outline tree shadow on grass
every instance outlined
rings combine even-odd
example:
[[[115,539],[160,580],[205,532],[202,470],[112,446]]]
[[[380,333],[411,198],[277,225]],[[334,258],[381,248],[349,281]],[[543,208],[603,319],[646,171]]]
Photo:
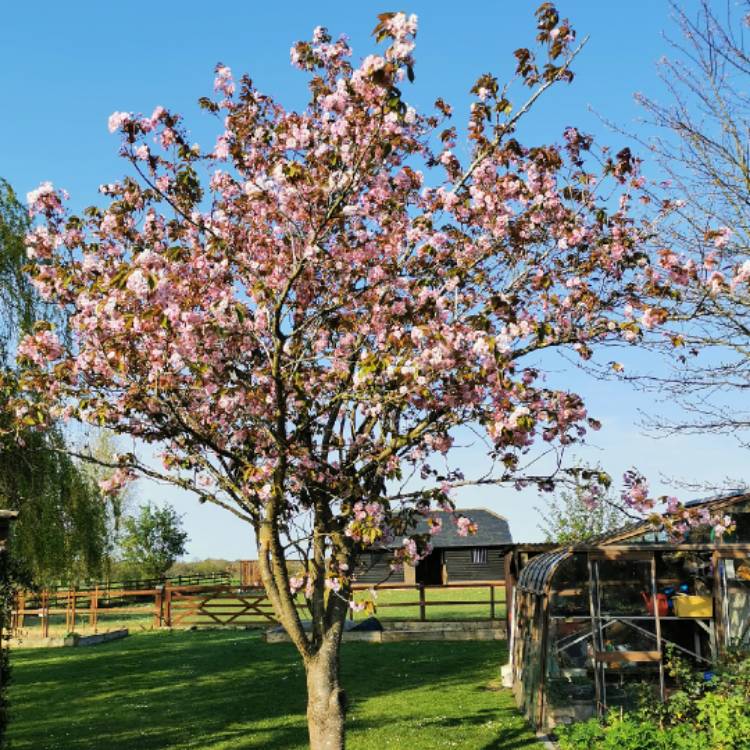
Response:
[[[105,746],[114,750],[221,747],[276,748],[303,748],[307,738],[304,723],[304,676],[292,652],[269,652],[257,637],[243,633],[155,633],[88,649],[23,652],[13,653],[14,681],[11,691],[12,711],[9,735],[17,749],[94,750]]]
[[[520,730],[509,730],[500,737],[483,746],[476,750],[518,750],[522,748],[539,748],[541,746],[537,738],[528,735],[528,730],[524,729]]]
[[[184,750],[299,750],[307,746],[304,673],[294,648],[287,644],[267,645],[255,633],[225,632],[159,632],[139,635],[90,649],[14,651],[12,656],[15,672],[11,693],[12,711],[9,735],[16,750],[135,750]],[[477,674],[493,676],[506,656],[501,644],[472,642],[434,643],[344,644],[342,678],[352,701],[352,747],[374,748],[366,738],[368,728],[387,726],[401,702],[401,725],[407,726],[415,710],[420,711],[429,737],[430,706],[429,693],[436,688],[446,697],[460,690],[468,695],[479,690]],[[497,719],[508,707],[490,704],[498,695],[485,693],[475,708],[444,717],[444,731],[456,731]],[[501,738],[485,750],[509,750],[533,744],[522,740],[523,726],[516,737]],[[421,709],[409,705],[410,700],[428,701]]]

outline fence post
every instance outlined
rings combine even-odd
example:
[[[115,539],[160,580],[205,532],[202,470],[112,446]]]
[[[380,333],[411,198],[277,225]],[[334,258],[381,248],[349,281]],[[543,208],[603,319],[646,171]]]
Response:
[[[420,621],[424,622],[426,619],[426,610],[425,587],[424,583],[418,583],[419,595]]]
[[[90,618],[90,624],[93,628],[93,632],[96,633],[98,625],[98,609],[99,593],[99,589],[98,584],[95,588],[94,595],[93,599],[91,603],[92,606]]]
[[[71,628],[69,632],[75,631],[76,625],[76,616],[77,594],[75,588],[73,588],[70,593],[71,597],[71,603],[72,607],[71,612]]]
[[[171,627],[172,621],[171,614],[172,592],[171,588],[167,587],[165,592],[166,594],[166,598],[164,610],[164,622],[167,627]]]
[[[495,589],[494,584],[490,584],[490,619],[493,620],[495,619]]]
[[[243,559],[240,563],[240,586],[243,588],[249,588],[251,584],[251,577],[250,562]]]
[[[163,597],[164,585],[156,586],[155,591],[154,616],[154,626],[161,628],[163,624],[164,611],[163,608]]]
[[[21,591],[17,591],[14,597],[15,601],[15,614],[13,618],[12,629],[14,635],[18,636],[20,631],[23,627],[23,622],[25,606],[25,592]]]
[[[42,630],[42,637],[45,638],[49,637],[49,614],[48,610],[49,608],[48,603],[49,595],[47,590],[43,590],[41,597],[41,602]]]

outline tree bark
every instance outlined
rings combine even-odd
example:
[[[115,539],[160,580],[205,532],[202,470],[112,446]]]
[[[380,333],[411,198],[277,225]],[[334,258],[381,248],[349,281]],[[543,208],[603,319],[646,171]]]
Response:
[[[308,702],[307,711],[308,727],[311,750],[345,750],[345,730],[346,696],[339,683],[339,638],[330,638],[316,654],[305,661],[307,681]]]

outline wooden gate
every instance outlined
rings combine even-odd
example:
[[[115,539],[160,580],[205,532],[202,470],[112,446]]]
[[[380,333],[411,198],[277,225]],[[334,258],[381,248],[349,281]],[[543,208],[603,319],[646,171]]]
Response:
[[[263,589],[239,593],[226,589],[220,589],[199,594],[166,589],[164,600],[164,624],[173,627],[189,625],[227,625],[276,624],[276,620],[273,616],[272,605]]]

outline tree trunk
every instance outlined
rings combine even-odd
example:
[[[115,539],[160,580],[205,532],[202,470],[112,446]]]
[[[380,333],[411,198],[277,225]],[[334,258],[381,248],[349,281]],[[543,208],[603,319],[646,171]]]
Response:
[[[339,648],[338,637],[324,644],[318,653],[306,661],[308,702],[307,713],[310,744],[311,750],[344,750],[345,746],[344,726],[346,707],[346,699],[344,691],[339,687]]]

